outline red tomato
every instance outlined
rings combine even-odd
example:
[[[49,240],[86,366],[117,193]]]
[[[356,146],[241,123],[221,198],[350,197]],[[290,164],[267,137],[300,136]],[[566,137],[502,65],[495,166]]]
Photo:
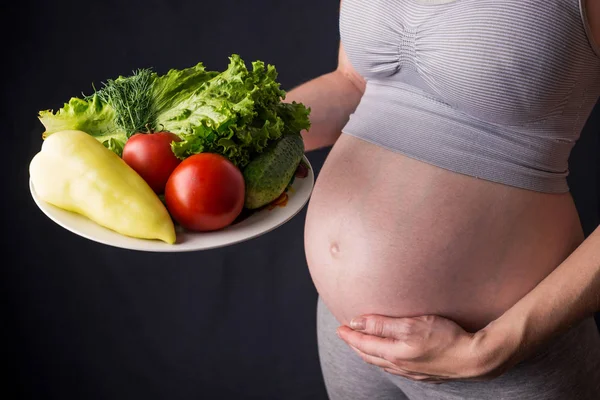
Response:
[[[173,171],[167,182],[165,192],[165,200],[172,217],[183,227],[191,231],[211,231],[221,229],[231,224],[242,211],[245,198],[245,183],[242,173],[236,166],[223,156],[211,153],[201,153],[187,158]]]
[[[170,132],[158,132],[154,133],[137,133],[131,136],[127,141],[123,149],[122,159],[142,177],[157,194],[161,194],[164,192],[166,183],[173,170],[180,164],[181,160],[174,155],[171,149],[171,142],[181,140],[178,136]]]

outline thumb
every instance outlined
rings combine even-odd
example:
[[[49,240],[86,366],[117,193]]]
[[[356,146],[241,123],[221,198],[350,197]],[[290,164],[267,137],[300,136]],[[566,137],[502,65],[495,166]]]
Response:
[[[403,339],[410,333],[415,321],[410,318],[393,318],[376,315],[367,315],[351,319],[350,326],[353,330],[362,332],[368,334],[386,338]]]

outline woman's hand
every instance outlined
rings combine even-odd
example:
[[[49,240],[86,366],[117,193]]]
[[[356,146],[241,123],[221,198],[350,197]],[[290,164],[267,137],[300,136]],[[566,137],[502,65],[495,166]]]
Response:
[[[483,380],[499,376],[520,361],[531,355],[552,338],[600,310],[600,226],[562,263],[530,292],[521,299],[501,316],[481,330],[472,335],[450,320],[436,316],[429,316],[410,318],[391,318],[375,315],[366,315],[351,322],[352,328],[344,326],[338,328],[338,334],[347,343],[367,362],[380,367],[391,373],[416,380],[439,382],[450,380]],[[364,325],[358,322],[364,317]]]
[[[467,332],[451,320],[436,316],[427,316],[411,318],[392,318],[375,315],[368,315],[352,320],[351,327],[341,326],[338,330],[338,335],[359,354],[364,361],[382,368],[387,372],[414,380],[436,383],[451,380],[484,380],[499,376],[525,356],[520,354],[520,339],[513,333],[505,335],[495,331],[493,336],[488,329],[491,325],[474,334]]]

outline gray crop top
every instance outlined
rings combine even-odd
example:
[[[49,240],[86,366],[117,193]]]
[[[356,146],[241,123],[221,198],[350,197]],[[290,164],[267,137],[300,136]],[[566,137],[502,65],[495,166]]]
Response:
[[[567,182],[569,156],[600,94],[600,49],[590,35],[583,0],[343,0],[339,22],[341,39],[351,64],[368,82],[360,103],[344,128],[343,132],[427,163],[453,171],[491,181],[540,192],[561,193],[570,191]]]

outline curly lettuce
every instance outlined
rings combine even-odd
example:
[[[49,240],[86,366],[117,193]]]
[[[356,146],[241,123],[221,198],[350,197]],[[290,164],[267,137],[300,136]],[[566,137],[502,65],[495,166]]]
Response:
[[[277,73],[274,67],[259,61],[252,62],[252,70],[248,70],[242,59],[236,55],[232,55],[227,70],[207,81],[194,93],[168,108],[156,117],[156,123],[181,137],[183,141],[172,143],[173,151],[180,158],[203,152],[214,152],[222,154],[240,167],[245,166],[254,155],[260,153],[272,142],[279,139],[285,131],[299,131],[309,128],[308,109],[297,103],[282,103],[285,94],[276,80]]]
[[[95,95],[86,100],[74,97],[59,110],[55,113],[50,110],[46,110],[40,111],[38,117],[45,128],[42,136],[45,138],[54,133],[65,130],[81,130],[95,137],[102,142],[116,141],[125,143],[125,132],[117,126],[115,111],[110,105],[103,101],[96,95]]]
[[[245,166],[252,158],[285,133],[297,133],[310,127],[309,117],[310,109],[299,103],[284,103],[285,91],[280,88],[275,67],[260,61],[253,62],[250,71],[239,56],[235,54],[229,58],[230,62],[227,69],[221,72],[207,71],[202,62],[183,70],[171,69],[163,76],[144,68],[127,77],[121,76],[104,84],[103,88],[82,99],[73,98],[55,113],[49,110],[39,112],[39,119],[45,127],[44,137],[63,129],[79,129],[95,137],[110,149],[119,154],[130,135],[144,127],[149,131],[169,131],[178,135],[183,140],[173,143],[172,148],[175,155],[182,159],[198,153],[207,152],[222,154],[239,167]]]

